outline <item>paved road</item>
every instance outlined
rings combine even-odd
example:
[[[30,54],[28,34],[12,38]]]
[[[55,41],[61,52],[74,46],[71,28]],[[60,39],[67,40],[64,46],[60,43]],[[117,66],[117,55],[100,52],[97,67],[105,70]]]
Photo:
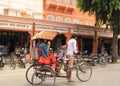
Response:
[[[93,67],[93,73],[91,79],[87,82],[80,82],[75,76],[73,77],[76,82],[77,83],[68,83],[66,79],[64,78],[57,78],[56,81],[56,86],[69,86],[67,85],[72,86],[120,86],[120,62],[116,64],[109,64],[104,68],[103,68],[99,66],[97,67]],[[5,68],[4,69],[0,71],[0,86],[32,86],[26,81],[25,77],[25,73],[26,69],[20,68],[16,68],[16,70],[12,70],[8,68],[10,67],[5,66]]]

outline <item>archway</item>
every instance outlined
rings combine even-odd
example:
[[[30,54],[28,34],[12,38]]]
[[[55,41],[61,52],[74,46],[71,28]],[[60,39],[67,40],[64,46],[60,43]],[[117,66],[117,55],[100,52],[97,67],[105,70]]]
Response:
[[[0,46],[3,46],[4,47],[2,51],[3,53],[8,54],[9,54],[13,51],[15,51],[15,49],[16,45],[20,47],[21,48],[27,48],[28,51],[29,49],[30,44],[29,46],[30,37],[29,33],[25,31],[26,32],[18,31],[11,31],[7,30],[3,31],[5,30],[0,30]],[[26,52],[29,53],[29,51]]]
[[[51,48],[52,47],[54,51],[58,48],[63,45],[66,45],[66,36],[63,34],[58,34],[54,39],[52,42]]]

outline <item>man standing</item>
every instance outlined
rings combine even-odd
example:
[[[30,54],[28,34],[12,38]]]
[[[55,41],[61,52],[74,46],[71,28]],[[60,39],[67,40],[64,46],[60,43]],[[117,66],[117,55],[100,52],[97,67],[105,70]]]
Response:
[[[68,82],[75,82],[71,79],[73,67],[74,58],[73,54],[74,56],[74,53],[78,53],[77,48],[77,40],[76,42],[77,37],[74,33],[71,37],[72,38],[68,41],[67,50],[66,54],[69,60],[68,65],[69,68],[67,69],[69,69],[68,76],[67,75]]]

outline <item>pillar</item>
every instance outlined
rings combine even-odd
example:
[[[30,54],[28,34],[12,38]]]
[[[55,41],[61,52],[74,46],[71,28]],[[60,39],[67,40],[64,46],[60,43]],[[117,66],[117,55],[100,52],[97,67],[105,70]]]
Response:
[[[29,47],[30,55],[30,60],[32,57],[32,32],[28,32],[30,35],[30,49]]]
[[[95,29],[94,33],[93,42],[93,48],[92,53],[97,54],[98,52],[98,40],[97,31]]]
[[[66,43],[70,40],[71,36],[71,29],[68,29],[68,33],[64,34],[66,37]]]
[[[35,23],[33,23],[32,31],[30,33],[29,31],[30,37],[30,59],[32,59],[33,54],[33,50],[32,50],[34,46],[34,41],[32,41],[32,39],[35,34]]]

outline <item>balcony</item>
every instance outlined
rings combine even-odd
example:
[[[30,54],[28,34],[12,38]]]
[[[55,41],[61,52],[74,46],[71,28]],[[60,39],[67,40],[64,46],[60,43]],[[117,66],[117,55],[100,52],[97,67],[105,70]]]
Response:
[[[73,3],[72,4],[65,0],[65,1],[62,2],[60,0],[46,0],[46,2],[45,2],[45,7],[46,9],[45,10],[51,11],[52,8],[52,11],[54,11],[54,12],[59,12],[59,11],[63,13],[68,13],[69,12],[69,13],[72,13],[75,10],[76,7],[76,2]],[[61,10],[61,11],[60,10]]]

